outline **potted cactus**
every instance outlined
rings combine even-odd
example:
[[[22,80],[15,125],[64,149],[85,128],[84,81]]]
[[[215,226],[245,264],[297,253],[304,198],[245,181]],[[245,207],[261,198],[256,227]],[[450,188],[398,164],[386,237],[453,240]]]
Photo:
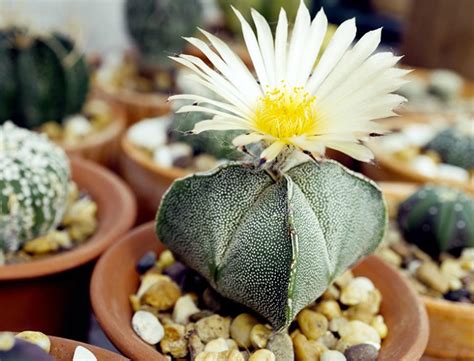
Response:
[[[383,183],[382,188],[393,210],[393,222],[385,241],[378,251],[380,256],[399,268],[414,285],[421,297],[428,311],[431,333],[426,353],[432,356],[465,360],[474,358],[474,349],[472,343],[474,335],[472,326],[474,322],[474,227],[473,222],[474,196],[458,189],[437,185],[417,186],[413,184]]]
[[[89,309],[87,300],[83,296],[87,289],[93,262],[105,248],[133,224],[135,216],[134,199],[127,187],[114,176],[103,169],[79,158],[73,158],[70,162],[62,149],[48,140],[46,136],[20,128],[8,122],[0,127],[0,252],[0,308],[7,310],[0,317],[2,328],[13,331],[31,328],[55,334],[83,336],[86,329]],[[111,228],[113,222],[118,224]]]
[[[138,359],[164,359],[148,344],[155,345],[161,354],[176,359],[189,356],[197,360],[215,358],[280,360],[357,357],[370,360],[415,359],[420,357],[426,340],[425,315],[414,298],[406,309],[411,318],[405,328],[394,321],[405,317],[384,295],[398,291],[379,288],[383,284],[403,288],[411,298],[414,292],[389,268],[375,258],[368,259],[369,266],[354,269],[361,277],[344,281],[338,277],[377,247],[385,232],[387,213],[381,191],[373,182],[333,161],[322,158],[326,147],[341,150],[362,161],[369,161],[373,154],[359,141],[379,131],[371,119],[385,116],[404,99],[389,93],[399,86],[406,71],[394,68],[398,59],[390,53],[373,54],[380,40],[380,29],[369,33],[349,50],[356,33],[355,20],[346,21],[337,29],[331,42],[313,70],[328,25],[324,12],[320,11],[312,22],[305,4],[301,1],[289,45],[286,12],[281,10],[274,43],[269,25],[258,11],[251,11],[257,30],[257,36],[240,12],[236,10],[257,75],[257,80],[225,43],[211,34],[204,32],[216,51],[209,50],[207,45],[195,42],[215,66],[214,71],[195,57],[183,55],[173,58],[196,73],[195,79],[214,91],[221,99],[217,101],[198,94],[175,95],[170,100],[192,100],[193,104],[183,106],[178,112],[202,112],[212,115],[194,125],[191,135],[207,131],[243,131],[231,142],[245,152],[249,144],[259,143],[261,150],[248,160],[227,163],[207,172],[194,174],[174,181],[164,196],[156,217],[154,238],[150,224],[143,226],[120,241],[98,264],[92,282],[92,299],[99,321],[111,338],[125,354]],[[345,313],[347,324],[334,321],[336,315],[314,301],[323,296],[337,309],[339,303],[361,307]],[[106,279],[107,270],[114,269],[119,258],[123,269],[114,282]],[[164,246],[168,248],[156,263],[156,254],[143,252],[154,248],[161,252]],[[144,274],[139,289],[134,264],[138,259],[137,270]],[[377,314],[381,298],[386,302],[384,317]],[[392,341],[380,342],[388,333],[383,317],[390,321],[387,329]],[[360,315],[363,302],[367,302],[366,317]],[[375,276],[377,272],[390,278],[383,281]],[[399,336],[402,331],[410,334],[409,339]],[[137,335],[131,337],[131,324]],[[156,237],[163,243],[153,245]]]
[[[111,109],[104,103],[92,99],[87,101],[89,86],[89,69],[85,59],[78,49],[72,38],[64,34],[56,33],[37,34],[27,28],[9,27],[0,30],[0,74],[2,82],[0,105],[0,125],[9,120],[22,127],[43,132],[60,145],[69,153],[84,156],[108,165],[112,164],[117,154],[118,139],[124,127],[123,119],[120,113]]]
[[[363,164],[362,169],[364,174],[375,180],[392,181],[404,181],[422,183],[428,182],[446,184],[462,188],[471,193],[474,189],[473,166],[472,160],[474,153],[474,122],[470,114],[462,114],[450,120],[443,117],[434,117],[427,118],[423,116],[404,115],[397,119],[382,121],[385,128],[394,131],[389,135],[371,142],[370,146],[376,157],[377,164]]]
[[[174,73],[176,69],[168,57],[181,52],[184,48],[187,41],[175,35],[189,36],[193,34],[202,21],[202,11],[200,2],[196,0],[130,0],[125,2],[125,13],[128,30],[135,46],[135,50],[124,55],[114,54],[103,59],[94,76],[96,92],[113,104],[119,105],[126,110],[128,122],[132,124],[141,119],[163,115],[170,110],[166,100],[168,94],[174,91],[175,84]]]

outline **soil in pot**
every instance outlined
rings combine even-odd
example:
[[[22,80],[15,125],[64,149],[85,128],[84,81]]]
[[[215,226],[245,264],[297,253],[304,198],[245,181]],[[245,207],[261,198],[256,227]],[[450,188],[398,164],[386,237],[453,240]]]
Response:
[[[17,334],[6,332],[0,332],[0,357],[8,361],[72,361],[95,361],[99,360],[122,361],[129,360],[121,355],[100,348],[75,341],[56,337],[48,336],[40,332],[28,331],[24,331]]]
[[[147,254],[150,250],[159,253],[163,250],[162,245],[157,245],[152,224],[147,224],[132,232],[105,255],[96,268],[91,288],[93,305],[101,325],[116,346],[129,357],[140,359],[161,358],[155,348],[148,345],[138,337],[132,328],[133,311],[129,301],[130,295],[136,292],[140,284],[139,275],[136,270],[137,264],[141,259],[139,270],[143,271],[147,263],[153,265],[153,253]],[[426,316],[414,293],[408,285],[388,266],[375,257],[370,257],[354,269],[355,277],[366,277],[372,281],[382,294],[382,302],[380,311],[384,318],[388,328],[388,337],[384,340],[379,356],[379,360],[412,360],[420,357],[426,344],[427,336],[426,332],[427,326]],[[308,340],[303,332],[294,334],[299,336],[300,340]],[[116,263],[119,258],[121,263],[120,271],[116,272]],[[166,264],[169,253],[165,254],[160,262]],[[395,300],[397,293],[406,295],[400,300]],[[260,327],[263,335],[268,334],[268,329]],[[156,274],[152,276],[164,280],[163,275]],[[370,333],[375,337],[380,337],[376,331]],[[341,307],[339,302],[333,299],[332,305],[337,304]],[[192,296],[179,302],[186,303]],[[156,317],[152,315],[154,323],[158,322]],[[163,319],[164,333],[167,327]],[[141,258],[147,253],[146,260]],[[198,282],[190,282],[196,286]],[[245,320],[249,316],[241,316]],[[220,319],[215,314],[214,319]],[[321,306],[318,312],[322,313]],[[329,321],[326,327],[330,327]]]
[[[90,310],[88,298],[84,296],[88,291],[90,277],[95,260],[106,248],[133,225],[136,211],[135,200],[128,187],[115,176],[101,167],[79,158],[71,158],[72,178],[80,190],[84,190],[97,205],[97,220],[95,232],[89,236],[88,241],[71,250],[25,262],[0,266],[0,309],[5,310],[0,317],[0,329],[18,331],[29,329],[39,330],[48,334],[59,335],[79,339],[85,339],[87,330]],[[88,200],[89,210],[94,207]]]
[[[472,359],[474,355],[474,346],[472,342],[474,335],[474,250],[472,245],[438,253],[430,252],[431,248],[420,249],[417,245],[418,241],[413,239],[410,233],[402,234],[401,228],[404,228],[400,215],[405,213],[399,209],[409,204],[405,200],[417,191],[418,187],[412,184],[383,183],[382,188],[389,202],[393,219],[385,239],[378,251],[379,256],[399,269],[402,274],[406,276],[423,300],[426,306],[430,320],[431,333],[427,351],[430,356],[453,358],[463,360]],[[449,220],[454,214],[464,212],[460,208],[469,208],[468,204],[455,203],[452,211],[443,216],[444,224],[440,231],[449,232],[450,224]],[[435,216],[437,207],[432,205],[426,212]],[[454,222],[454,226],[464,228],[464,224],[461,218]],[[423,215],[419,215],[419,219],[423,219]],[[432,242],[435,242],[434,236]]]

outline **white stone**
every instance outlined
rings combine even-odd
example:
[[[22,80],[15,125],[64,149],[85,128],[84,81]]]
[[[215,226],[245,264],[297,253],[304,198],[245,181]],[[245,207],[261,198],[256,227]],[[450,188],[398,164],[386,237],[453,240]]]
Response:
[[[356,277],[350,281],[347,286],[342,289],[340,300],[343,304],[348,305],[356,305],[363,302],[368,301],[369,293],[375,289],[374,285],[371,280],[365,277]]]
[[[406,136],[409,143],[416,146],[421,147],[425,145],[434,137],[436,130],[432,125],[428,124],[413,124],[403,129],[403,134]]]
[[[275,355],[272,351],[264,349],[261,349],[256,351],[249,357],[248,361],[274,361],[276,360],[276,356]]]
[[[374,343],[380,345],[381,341],[380,337],[378,333],[374,328],[367,324],[361,321],[357,320],[353,320],[342,326],[338,331],[342,341],[346,342],[350,346],[362,343]]]
[[[87,118],[82,115],[78,114],[79,115],[73,115],[65,119],[64,125],[65,133],[74,136],[84,136],[88,134],[92,131],[92,126],[90,122]]]
[[[204,351],[207,352],[221,352],[228,351],[229,347],[225,339],[223,338],[218,338],[216,339],[211,341],[206,344]]]
[[[416,157],[410,162],[410,167],[417,171],[418,172],[428,177],[434,177],[437,175],[438,171],[438,166],[433,159],[427,156],[423,155],[420,155]]]
[[[346,358],[343,353],[340,352],[335,350],[327,350],[323,352],[321,356],[320,361],[346,361]]]
[[[49,353],[50,351],[51,346],[51,342],[48,336],[41,332],[33,331],[24,331],[15,335],[15,337],[35,344],[41,348],[45,351]]]
[[[128,140],[137,146],[153,151],[160,146],[166,144],[168,137],[167,132],[170,122],[170,116],[163,116],[161,117],[145,119],[135,124],[128,130],[127,135]]]
[[[154,152],[153,156],[154,162],[164,167],[172,167],[175,160],[181,157],[192,157],[192,147],[185,143],[178,142],[167,145],[164,145],[157,148]]]
[[[442,178],[458,181],[462,182],[466,182],[468,181],[470,176],[468,171],[460,167],[448,164],[442,163],[438,165],[438,176]]]
[[[411,77],[409,82],[400,87],[398,91],[398,93],[404,96],[410,100],[423,97],[425,94],[427,89],[426,84],[425,82],[420,80],[420,79],[413,77]]]
[[[162,340],[165,334],[164,329],[160,322],[152,313],[145,311],[136,311],[132,319],[132,326],[134,330],[142,340],[152,345],[156,344]]]
[[[176,303],[174,307],[172,317],[174,321],[179,324],[186,325],[189,321],[189,317],[194,314],[200,311],[200,310],[195,304],[191,296],[190,295],[186,295],[179,298]]]
[[[445,69],[440,69],[431,72],[430,81],[430,87],[434,88],[447,95],[450,97],[454,97],[460,94],[464,85],[462,77],[453,71]]]
[[[410,146],[410,143],[409,143],[407,138],[404,134],[400,133],[394,133],[388,135],[384,137],[380,140],[380,144],[384,151],[388,152],[389,153],[395,153],[403,150]]]
[[[91,351],[84,347],[79,345],[80,346],[77,346],[74,352],[72,361],[97,361],[96,357]]]

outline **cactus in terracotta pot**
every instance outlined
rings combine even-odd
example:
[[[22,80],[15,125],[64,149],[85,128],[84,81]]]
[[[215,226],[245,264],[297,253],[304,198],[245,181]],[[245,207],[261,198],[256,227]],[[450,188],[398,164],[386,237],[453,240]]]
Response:
[[[63,150],[52,143],[43,135],[20,128],[8,122],[0,126],[0,250],[13,251],[17,250],[24,242],[43,235],[56,228],[60,222],[66,208],[70,173],[69,161]]]
[[[465,247],[474,247],[474,198],[465,192],[444,186],[429,185],[422,187],[400,204],[397,217],[397,221],[404,238],[435,258],[439,256],[441,252],[448,252],[457,253]]]
[[[20,126],[30,129],[36,128],[45,122],[53,120],[60,121],[68,115],[80,112],[87,96],[89,85],[89,73],[87,64],[83,55],[78,52],[73,41],[65,35],[57,33],[37,34],[22,28],[13,27],[0,30],[0,77],[2,81],[2,91],[0,95],[0,124],[9,120]]]
[[[443,162],[469,170],[474,168],[474,122],[470,121],[459,122],[456,126],[447,128],[442,130],[426,145],[425,149],[434,151],[439,154]]]
[[[157,66],[164,67],[168,67],[172,64],[168,61],[168,56],[181,52],[185,45],[185,41],[181,36],[191,36],[196,30],[196,26],[200,26],[202,15],[202,9],[199,0],[127,0],[126,5],[126,20],[129,32],[139,50],[142,60],[144,66],[149,67]]]
[[[234,10],[242,25],[245,40],[257,74],[256,79],[225,43],[211,34],[203,32],[215,49],[208,57],[218,70],[209,70],[197,59],[183,55],[174,59],[194,71],[196,79],[220,96],[220,101],[197,94],[176,95],[169,99],[192,101],[192,105],[185,105],[177,111],[206,113],[206,119],[195,124],[191,133],[196,134],[206,131],[242,131],[232,142],[235,147],[243,148],[250,144],[260,144],[263,150],[248,162],[233,162],[205,173],[197,174],[175,181],[163,198],[156,219],[157,235],[179,259],[202,275],[218,293],[250,308],[268,320],[276,331],[285,331],[298,313],[322,294],[335,278],[360,259],[374,250],[382,239],[386,228],[387,214],[381,191],[373,182],[333,161],[324,159],[325,148],[337,149],[361,161],[370,161],[374,156],[360,141],[381,130],[370,119],[384,117],[404,99],[389,93],[403,83],[402,77],[407,71],[393,68],[398,59],[390,53],[373,54],[380,40],[380,30],[369,32],[348,52],[356,33],[354,20],[345,21],[337,30],[317,66],[313,70],[327,27],[327,19],[321,10],[312,22],[305,4],[301,1],[291,39],[287,38],[287,20],[284,10],[280,14],[274,46],[270,27],[263,17],[253,9],[252,14],[257,30],[257,37],[239,11]],[[193,42],[200,50],[207,49],[205,44]]]

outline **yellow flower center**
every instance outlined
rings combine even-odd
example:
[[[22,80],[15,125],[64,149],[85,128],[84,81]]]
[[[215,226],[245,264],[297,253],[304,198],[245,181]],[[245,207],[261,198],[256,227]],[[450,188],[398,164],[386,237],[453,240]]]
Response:
[[[315,134],[316,132],[317,116],[314,105],[315,97],[311,95],[301,87],[296,87],[289,89],[285,86],[266,92],[265,96],[260,98],[256,108],[254,121],[257,129],[261,133],[270,135],[277,139],[284,140],[295,136]]]

